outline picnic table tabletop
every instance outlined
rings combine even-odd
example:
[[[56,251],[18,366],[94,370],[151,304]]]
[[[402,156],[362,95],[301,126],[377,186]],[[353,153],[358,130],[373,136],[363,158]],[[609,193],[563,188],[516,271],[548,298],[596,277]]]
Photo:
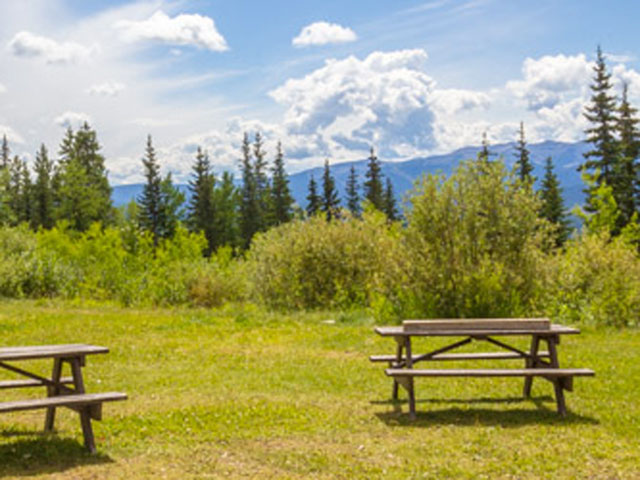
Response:
[[[48,345],[26,346],[6,347],[0,348],[0,361],[23,360],[45,358],[65,358],[82,356],[92,354],[102,354],[110,352],[107,347],[83,344],[63,344],[61,345]]]
[[[406,329],[402,326],[383,326],[375,328],[375,332],[382,336],[404,336],[408,337],[417,336],[505,336],[530,335],[549,336],[563,334],[579,334],[580,330],[576,328],[557,324],[551,324],[549,329],[543,330],[532,328],[525,328],[483,329],[473,328],[465,329],[461,328],[455,329],[440,329],[420,330]]]

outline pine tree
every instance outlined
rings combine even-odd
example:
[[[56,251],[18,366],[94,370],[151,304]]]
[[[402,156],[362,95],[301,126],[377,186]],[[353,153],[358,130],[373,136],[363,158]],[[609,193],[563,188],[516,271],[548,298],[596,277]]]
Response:
[[[325,160],[323,176],[323,193],[321,201],[321,210],[325,213],[327,221],[331,221],[331,219],[338,217],[339,205],[340,202],[338,196],[335,186],[335,181],[331,173],[328,159]]]
[[[214,190],[214,209],[216,213],[215,222],[215,241],[214,245],[215,249],[222,246],[228,246],[235,247],[240,245],[241,241],[239,237],[238,218],[237,212],[240,204],[240,194],[234,183],[233,175],[225,171],[222,175],[221,181],[217,182],[217,186]]]
[[[145,155],[142,161],[145,172],[146,183],[140,196],[137,200],[139,206],[138,219],[140,228],[149,232],[152,236],[154,247],[157,247],[162,234],[162,192],[161,187],[162,181],[154,147],[153,148],[151,135],[148,134]]]
[[[272,212],[272,224],[277,225],[288,222],[293,218],[293,205],[294,201],[291,195],[288,177],[284,167],[284,158],[280,141],[278,143],[272,173],[271,200]]]
[[[557,177],[553,169],[553,165],[551,157],[547,157],[545,165],[545,174],[541,185],[540,196],[542,203],[540,211],[540,217],[546,219],[556,227],[555,237],[557,246],[562,246],[569,236],[570,232],[569,222],[562,196],[562,190]]]
[[[365,176],[367,179],[364,184],[365,199],[369,201],[376,209],[383,211],[384,209],[384,199],[381,168],[380,163],[374,152],[373,146],[370,151],[370,155],[368,159],[367,169]]]
[[[247,133],[245,133],[243,138],[242,149],[242,157],[240,166],[242,177],[242,185],[240,195],[239,221],[240,225],[241,247],[245,249],[249,247],[253,235],[259,231],[261,226],[259,198],[254,167],[251,160],[251,148]]]
[[[253,166],[256,189],[257,203],[257,215],[256,222],[258,231],[264,231],[270,226],[269,223],[268,213],[271,209],[270,187],[267,172],[268,167],[266,159],[266,153],[264,150],[264,143],[260,132],[256,132],[253,147],[254,162]]]
[[[308,194],[306,198],[307,202],[306,212],[309,217],[314,217],[321,208],[321,198],[318,194],[317,188],[317,184],[312,174],[311,174],[308,186]]]
[[[384,198],[384,213],[386,214],[389,221],[394,221],[398,220],[399,216],[396,204],[396,199],[394,194],[391,180],[387,176],[386,181],[386,186]]]
[[[640,169],[638,165],[638,160],[640,156],[640,132],[638,128],[639,119],[636,115],[638,110],[631,106],[628,100],[628,87],[626,82],[623,86],[621,101],[619,108],[616,129],[619,140],[619,151],[620,157],[616,174],[615,197],[621,214],[618,218],[617,228],[620,229],[629,223],[640,205]]]
[[[32,228],[37,229],[41,227],[47,229],[53,228],[54,222],[54,196],[52,180],[53,180],[54,167],[53,162],[49,159],[47,149],[43,143],[36,155],[34,169],[36,177],[33,187],[33,193],[32,197],[33,205],[31,220]]]
[[[346,185],[347,207],[353,216],[357,218],[360,217],[361,213],[360,197],[358,191],[357,174],[354,166],[352,165],[350,168],[349,174]]]
[[[478,159],[482,162],[488,162],[490,161],[490,157],[492,154],[489,149],[489,144],[487,136],[487,132],[485,131],[482,136],[481,149],[479,153],[478,154]]]
[[[209,245],[205,252],[205,256],[210,256],[216,246],[215,231],[216,213],[214,207],[213,194],[214,196],[215,179],[207,153],[198,146],[195,162],[193,166],[193,180],[189,180],[189,189],[191,193],[191,197],[188,207],[188,214],[187,221],[189,226],[192,231],[203,231]]]
[[[17,156],[14,156],[9,165],[9,182],[8,189],[11,196],[9,205],[14,215],[15,224],[26,222],[30,221],[31,199],[31,181],[29,171],[27,164]]]
[[[177,189],[173,184],[171,172],[170,171],[160,183],[160,227],[159,232],[161,237],[167,239],[173,237],[180,222],[183,219],[184,213],[182,209],[185,199],[184,194]]]
[[[617,169],[618,155],[618,143],[615,137],[616,117],[616,106],[615,97],[612,93],[611,75],[608,71],[602,51],[598,45],[596,62],[594,69],[595,74],[590,88],[592,92],[590,103],[585,110],[584,115],[591,125],[585,132],[587,136],[586,141],[592,145],[592,149],[584,154],[585,160],[578,170],[594,173],[598,169],[600,173],[594,185],[585,189],[587,196],[585,208],[588,212],[593,212],[595,208],[592,201],[595,190],[604,182],[614,189],[616,184],[615,173]]]
[[[530,160],[530,153],[526,146],[524,127],[523,122],[520,122],[519,138],[516,147],[516,172],[521,181],[526,184],[532,184],[535,179],[532,177],[533,167]]]
[[[1,150],[0,159],[0,169],[6,169],[9,167],[11,159],[10,158],[10,150],[7,139],[6,135],[7,134],[3,135]]]

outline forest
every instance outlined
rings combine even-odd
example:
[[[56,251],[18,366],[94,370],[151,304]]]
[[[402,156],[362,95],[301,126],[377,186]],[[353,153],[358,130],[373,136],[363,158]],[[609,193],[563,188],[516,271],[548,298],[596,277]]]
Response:
[[[636,108],[628,102],[626,85],[616,92],[602,52],[598,50],[591,87],[591,99],[583,112],[589,123],[585,139],[591,147],[580,167],[585,185],[585,205],[571,212],[566,210],[551,158],[547,159],[544,179],[533,179],[524,126],[521,122],[515,169],[507,169],[503,160],[494,156],[485,135],[479,157],[461,163],[451,176],[431,175],[416,180],[413,190],[398,205],[391,182],[383,176],[372,145],[365,179],[359,179],[352,168],[343,199],[339,199],[328,159],[321,179],[310,179],[306,206],[295,205],[289,190],[283,147],[279,143],[273,159],[269,163],[260,132],[244,136],[236,180],[230,172],[215,173],[207,152],[199,148],[193,162],[188,201],[174,185],[170,173],[162,177],[151,135],[147,139],[141,164],[146,180],[142,196],[124,207],[113,208],[104,155],[96,132],[86,123],[76,130],[68,128],[55,156],[42,144],[31,170],[24,159],[11,155],[11,147],[3,137],[0,163],[0,295],[10,298],[56,298],[135,305],[191,305],[212,307],[231,302],[253,302],[276,310],[337,309],[367,312],[376,318],[390,321],[410,317],[479,317],[547,315],[562,320],[623,327],[640,324],[640,273],[638,212],[640,208],[640,135]]]

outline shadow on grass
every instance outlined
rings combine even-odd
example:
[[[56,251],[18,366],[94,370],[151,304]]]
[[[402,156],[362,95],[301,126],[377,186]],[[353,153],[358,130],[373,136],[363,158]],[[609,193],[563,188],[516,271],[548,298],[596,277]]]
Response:
[[[386,404],[394,406],[392,411],[377,413],[378,418],[390,426],[402,426],[425,427],[436,425],[479,426],[500,426],[505,428],[539,424],[544,425],[599,424],[599,420],[568,411],[567,415],[563,417],[556,412],[554,399],[549,396],[540,396],[526,399],[522,397],[460,399],[424,399],[416,400],[416,420],[410,420],[408,413],[408,402],[404,400],[375,401],[371,404]],[[532,402],[537,409],[517,408],[511,408],[503,410],[475,407],[467,409],[452,407],[422,411],[418,408],[421,404],[460,405],[488,404],[497,405],[508,405]],[[553,409],[543,405],[545,401],[553,402]]]
[[[6,476],[30,476],[49,473],[61,472],[82,465],[92,465],[112,462],[111,458],[100,453],[91,454],[77,440],[59,438],[55,434],[17,430],[8,430],[0,432],[0,438],[9,439],[9,443],[0,444],[0,478]]]

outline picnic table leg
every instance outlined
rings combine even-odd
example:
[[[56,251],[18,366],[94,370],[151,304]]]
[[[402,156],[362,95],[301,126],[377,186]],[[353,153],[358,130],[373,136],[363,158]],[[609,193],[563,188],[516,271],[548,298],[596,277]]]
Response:
[[[409,416],[411,420],[415,420],[416,416],[415,400],[414,385],[414,379],[412,375],[407,378],[407,387],[409,406]],[[411,343],[411,339],[407,336],[405,339],[406,368],[413,369],[413,360]]]
[[[402,361],[402,354],[404,342],[402,338],[396,338],[397,344],[396,353],[396,357],[395,361],[396,365],[400,365]],[[395,378],[393,379],[392,398],[396,402],[398,399],[398,395],[399,385]],[[392,366],[390,364],[390,369]]]
[[[533,335],[531,340],[530,353],[531,357],[527,358],[525,362],[525,368],[535,368],[538,363],[538,354],[540,341],[540,337],[537,335]],[[523,396],[528,399],[531,395],[531,392],[533,377],[526,377],[525,380],[523,392]]]
[[[553,381],[558,413],[562,416],[565,416],[567,412],[564,395],[563,380],[555,377]],[[547,341],[550,359],[550,364],[551,368],[559,368],[559,363],[556,346],[559,340],[558,336],[551,336],[546,338]]]
[[[51,386],[47,387],[47,391],[48,397],[56,396],[60,394],[60,390],[59,383],[61,378],[62,366],[62,359],[58,358],[55,358],[51,377],[51,380],[59,385],[56,386]],[[45,425],[44,430],[47,432],[53,431],[55,419],[56,407],[49,407],[46,412]]]
[[[90,407],[83,407],[79,411],[85,446],[91,454],[96,452],[95,441],[91,423],[90,411]],[[82,374],[81,367],[83,363],[83,359],[79,358],[75,358],[70,361],[71,365],[73,380],[76,393],[85,393],[85,389]]]

